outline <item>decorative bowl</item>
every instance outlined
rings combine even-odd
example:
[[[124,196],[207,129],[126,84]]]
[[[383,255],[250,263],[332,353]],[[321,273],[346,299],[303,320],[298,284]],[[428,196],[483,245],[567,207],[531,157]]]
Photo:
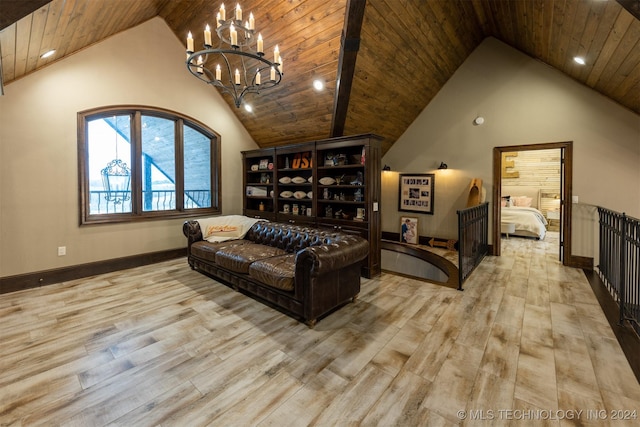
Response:
[[[286,176],[279,179],[279,183],[284,184],[289,184],[293,181],[292,180],[290,177]]]
[[[280,193],[280,197],[283,198],[291,198],[293,195],[294,194],[290,191],[284,191]]]

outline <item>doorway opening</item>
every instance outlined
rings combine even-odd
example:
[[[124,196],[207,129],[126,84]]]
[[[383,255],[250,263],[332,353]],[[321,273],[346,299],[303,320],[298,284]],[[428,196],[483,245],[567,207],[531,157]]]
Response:
[[[506,153],[539,150],[560,149],[560,189],[558,195],[559,250],[559,258],[564,265],[568,265],[571,254],[571,203],[566,203],[572,199],[572,166],[573,162],[572,151],[572,141],[563,142],[497,147],[493,149],[493,236],[492,255],[500,256],[501,252],[501,207],[503,178],[503,168],[507,166],[504,159]]]

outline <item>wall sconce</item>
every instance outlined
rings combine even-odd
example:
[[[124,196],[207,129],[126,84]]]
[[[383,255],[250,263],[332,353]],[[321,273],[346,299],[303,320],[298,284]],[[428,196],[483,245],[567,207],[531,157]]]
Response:
[[[442,161],[438,167],[438,170],[443,170],[448,169],[448,165],[445,163],[443,162]]]
[[[391,171],[391,167],[385,164],[382,170],[385,171]]]

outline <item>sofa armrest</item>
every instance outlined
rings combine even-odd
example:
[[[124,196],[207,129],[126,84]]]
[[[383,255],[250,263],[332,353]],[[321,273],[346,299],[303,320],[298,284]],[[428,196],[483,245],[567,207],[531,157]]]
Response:
[[[369,246],[368,241],[358,236],[345,235],[339,239],[334,239],[329,243],[316,246],[310,246],[298,252],[296,256],[296,275],[298,275],[298,269],[306,265],[311,265],[310,277],[317,277],[359,262],[366,258],[369,252]]]
[[[202,232],[198,221],[194,220],[189,220],[184,222],[183,227],[183,234],[187,237],[188,241],[188,248],[193,243],[197,241],[203,240]]]

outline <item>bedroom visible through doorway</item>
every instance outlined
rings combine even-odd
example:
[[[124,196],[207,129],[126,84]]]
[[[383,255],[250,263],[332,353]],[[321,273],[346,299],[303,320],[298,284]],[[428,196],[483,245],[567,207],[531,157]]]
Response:
[[[554,143],[501,147],[494,148],[494,236],[493,254],[498,255],[512,245],[501,245],[503,237],[501,231],[508,229],[515,239],[538,239],[548,246],[555,245],[560,260],[564,259],[570,230],[567,226],[570,214],[564,201],[570,200],[571,188],[571,168],[567,168],[567,154],[571,155],[571,142]]]

